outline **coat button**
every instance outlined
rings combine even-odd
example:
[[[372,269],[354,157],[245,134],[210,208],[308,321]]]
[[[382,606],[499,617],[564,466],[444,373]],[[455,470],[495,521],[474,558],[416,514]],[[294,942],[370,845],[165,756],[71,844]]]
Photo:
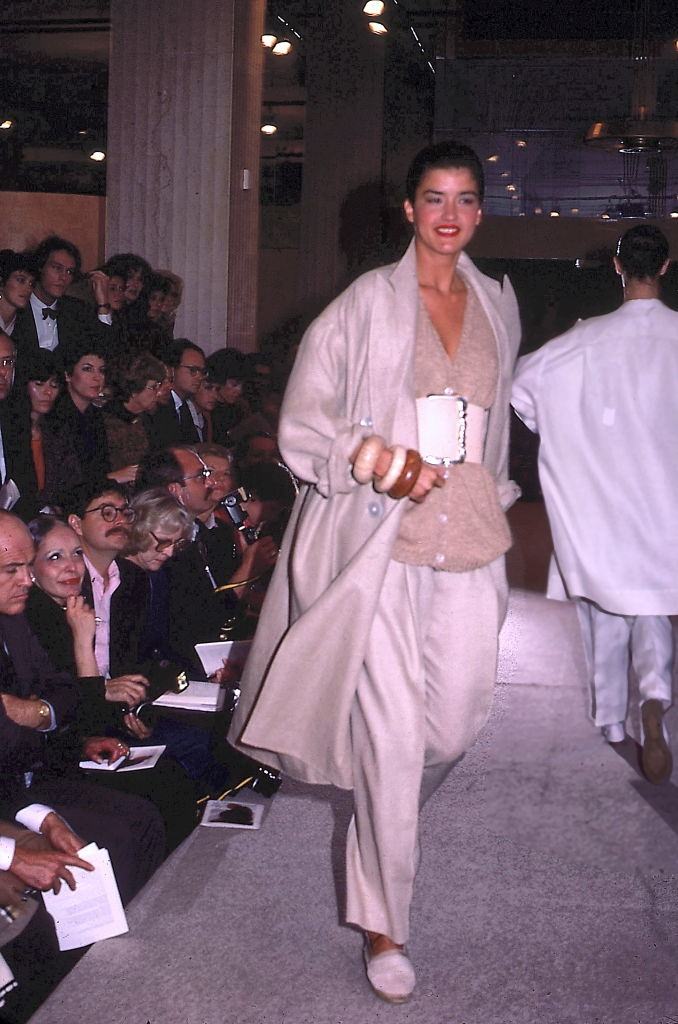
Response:
[[[439,519],[440,523],[444,523],[443,524],[448,522],[448,518],[447,514],[443,513],[439,514]]]
[[[371,417],[367,416],[360,419],[360,426],[367,428],[373,428],[373,421]]]
[[[454,389],[451,387],[446,387],[443,392],[445,396],[450,396],[454,394]]]
[[[437,564],[441,564],[445,562],[445,555],[441,553],[437,553],[435,556],[435,561]]]
[[[379,503],[373,502],[368,507],[368,511],[371,516],[379,516],[381,509]]]

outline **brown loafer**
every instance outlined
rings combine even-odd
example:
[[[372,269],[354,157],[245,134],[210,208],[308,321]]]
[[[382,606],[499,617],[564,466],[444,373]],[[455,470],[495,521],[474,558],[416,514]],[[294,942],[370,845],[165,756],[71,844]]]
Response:
[[[646,778],[653,784],[661,784],[670,778],[673,766],[671,750],[668,741],[668,732],[663,721],[664,711],[662,703],[659,699],[649,699],[642,704],[641,709],[643,738],[641,756],[641,767]]]

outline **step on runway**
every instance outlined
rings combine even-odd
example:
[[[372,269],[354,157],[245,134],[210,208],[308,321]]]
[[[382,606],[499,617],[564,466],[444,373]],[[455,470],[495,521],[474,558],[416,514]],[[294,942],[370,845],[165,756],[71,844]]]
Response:
[[[678,1024],[678,794],[674,783],[655,788],[639,777],[631,738],[619,752],[604,743],[587,718],[587,695],[573,609],[521,591],[513,592],[502,644],[499,688],[491,718],[477,745],[454,771],[424,811],[421,828],[423,857],[413,905],[410,949],[419,979],[412,1002],[395,1008],[376,1000],[363,976],[360,935],[339,925],[344,834],[350,813],[350,794],[285,781],[260,832],[244,833],[198,828],[128,909],[130,935],[96,944],[32,1019],[33,1024],[66,1024],[93,1019],[99,1024],[379,1024],[386,1020],[424,1024]]]

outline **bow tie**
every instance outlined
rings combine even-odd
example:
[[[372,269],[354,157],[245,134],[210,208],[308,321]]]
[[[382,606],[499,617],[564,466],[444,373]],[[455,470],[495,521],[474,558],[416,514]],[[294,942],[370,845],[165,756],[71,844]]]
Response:
[[[50,318],[56,320],[57,316],[57,310],[47,307],[42,309],[42,316],[43,320]]]

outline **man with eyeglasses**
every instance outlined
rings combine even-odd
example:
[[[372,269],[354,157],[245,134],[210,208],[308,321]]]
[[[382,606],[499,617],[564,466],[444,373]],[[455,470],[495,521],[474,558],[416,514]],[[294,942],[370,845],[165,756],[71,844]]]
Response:
[[[90,305],[65,293],[81,274],[81,255],[79,249],[71,242],[54,234],[44,239],[32,253],[37,275],[28,307],[18,312],[13,335],[16,342],[20,366],[25,354],[40,347],[52,351],[82,335],[89,336],[104,344],[108,343],[112,322],[111,308],[108,302],[108,279],[103,273],[95,272],[89,277],[96,304],[96,314]]]
[[[118,558],[128,545],[134,515],[124,491],[109,481],[93,481],[82,487],[70,505],[68,523],[81,539],[86,570],[83,586],[83,594],[94,609],[98,621],[95,636],[95,658],[100,674],[106,681],[98,696],[108,701],[135,705],[144,698],[148,684],[147,678],[135,671],[138,666],[137,653],[146,605],[146,586],[144,578],[126,559]],[[138,738],[147,738],[148,732],[133,714],[124,717],[125,726]]]
[[[152,418],[151,436],[155,449],[163,449],[175,445],[199,443],[202,439],[199,430],[202,419],[193,401],[206,374],[206,362],[204,353],[201,348],[187,339],[176,339],[168,348],[164,360],[172,377],[172,389],[169,403],[159,408]]]

